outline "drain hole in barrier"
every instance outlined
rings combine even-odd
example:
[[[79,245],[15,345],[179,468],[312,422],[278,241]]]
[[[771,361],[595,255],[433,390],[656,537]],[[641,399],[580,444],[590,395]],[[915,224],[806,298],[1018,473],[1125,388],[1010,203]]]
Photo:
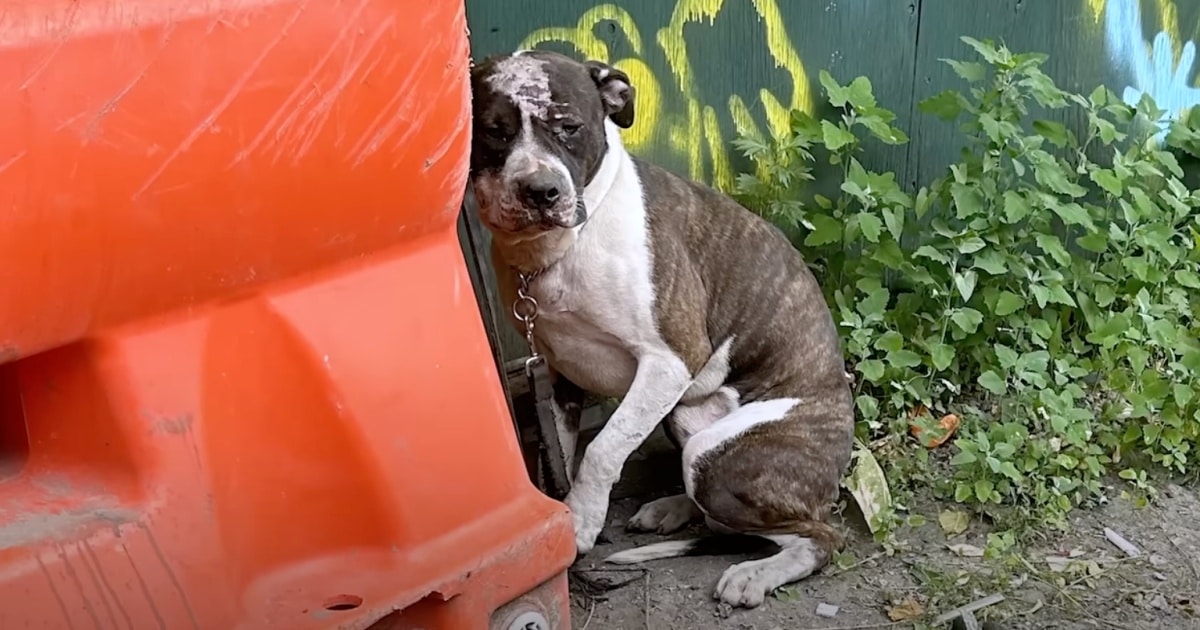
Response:
[[[333,611],[345,611],[352,610],[360,606],[363,602],[362,598],[355,595],[344,594],[331,597],[326,600],[323,605],[326,610]]]

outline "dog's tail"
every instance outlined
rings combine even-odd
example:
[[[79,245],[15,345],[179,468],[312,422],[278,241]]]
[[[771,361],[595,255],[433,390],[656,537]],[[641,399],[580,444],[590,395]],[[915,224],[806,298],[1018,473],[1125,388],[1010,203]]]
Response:
[[[660,542],[615,553],[605,558],[605,562],[616,564],[636,564],[652,560],[677,557],[713,555],[729,555],[754,552],[772,546],[771,541],[757,536],[740,534],[714,535],[697,538]]]
[[[660,542],[615,553],[605,558],[604,562],[616,564],[636,564],[652,560],[686,556],[731,555],[757,552],[777,545],[761,535],[736,533],[738,534],[718,534],[698,538]],[[821,521],[802,521],[770,533],[788,533],[812,539],[822,557],[821,564],[827,562],[835,551],[839,550],[844,544],[844,538],[835,528]]]

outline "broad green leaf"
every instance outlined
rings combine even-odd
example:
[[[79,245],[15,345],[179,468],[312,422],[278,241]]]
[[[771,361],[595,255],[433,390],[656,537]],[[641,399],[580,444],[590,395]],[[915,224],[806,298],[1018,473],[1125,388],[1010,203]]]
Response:
[[[916,252],[913,254],[914,258],[919,258],[924,257],[945,264],[949,264],[949,258],[938,250],[928,245],[925,245],[918,248]]]
[[[861,212],[857,215],[859,222],[859,226],[866,240],[874,244],[879,242],[883,227],[883,223],[880,218],[872,214],[865,212]]]
[[[984,200],[983,196],[977,187],[956,183],[951,185],[951,193],[957,213],[958,218],[963,219],[968,219],[983,213]]]
[[[978,62],[966,62],[950,59],[939,59],[951,66],[951,67],[957,75],[968,82],[973,83],[982,80],[986,75],[986,67],[982,64]]]
[[[967,271],[956,274],[954,280],[957,288],[964,302],[969,302],[974,293],[978,278],[977,273],[973,270],[967,270]]]
[[[992,275],[1001,275],[1007,272],[1007,266],[1003,254],[996,250],[989,250],[980,253],[976,256],[973,262],[973,267],[983,270]]]
[[[985,503],[990,501],[992,493],[994,490],[994,483],[989,479],[983,478],[985,479],[977,479],[974,484],[975,494],[976,498],[981,502]]]
[[[969,254],[976,252],[986,247],[986,242],[981,238],[977,236],[968,236],[958,241],[957,246],[960,253]]]
[[[1048,302],[1060,304],[1067,306],[1075,307],[1076,303],[1062,284],[1055,284],[1048,287]]]
[[[900,241],[903,235],[905,216],[903,211],[891,208],[884,208],[883,211],[884,222],[889,232],[895,240]]]
[[[1001,65],[1005,60],[1000,50],[989,40],[980,40],[967,36],[960,36],[959,39],[971,47],[990,64],[997,65]]]
[[[978,328],[983,320],[982,314],[973,308],[965,307],[955,311],[951,316],[951,320],[964,332],[968,334],[973,334]]]
[[[1122,183],[1112,169],[1098,168],[1093,170],[1089,174],[1090,178],[1113,197],[1118,198],[1122,196],[1124,188]]]
[[[867,77],[863,76],[856,77],[846,88],[845,96],[850,105],[859,110],[868,110],[875,107],[876,101],[873,95],[871,83]]]
[[[899,333],[895,331],[887,331],[877,338],[874,345],[878,349],[885,352],[893,352],[902,349],[904,345],[904,337]]]
[[[1005,461],[1000,464],[999,472],[1018,484],[1022,479],[1022,475],[1011,461]]]
[[[994,350],[1001,367],[1007,370],[1014,368],[1017,364],[1020,357],[1016,351],[1003,344],[998,343],[994,345]]]
[[[995,309],[995,314],[999,316],[1007,316],[1018,311],[1025,306],[1025,302],[1023,298],[1009,291],[1002,291],[997,298]]]
[[[915,352],[905,349],[892,351],[887,353],[885,361],[894,367],[903,368],[910,368],[915,367],[921,364],[921,357]]]
[[[821,214],[814,214],[809,216],[809,220],[813,228],[805,239],[804,244],[808,246],[816,246],[827,245],[842,240],[843,232],[842,224],[837,220],[830,216]]]
[[[836,151],[847,145],[856,141],[855,136],[849,131],[840,127],[825,119],[821,124],[824,145],[831,151]]]
[[[848,89],[839,85],[835,79],[825,70],[821,70],[818,75],[819,81],[826,91],[831,104],[836,107],[844,107],[848,101]]]
[[[856,309],[864,318],[871,319],[881,319],[885,311],[890,298],[890,294],[887,288],[881,287],[868,292],[857,304]]]
[[[1035,150],[1031,155],[1031,160],[1035,161],[1034,168],[1035,179],[1038,183],[1056,193],[1074,198],[1081,197],[1086,194],[1087,190],[1071,181],[1060,164],[1042,150]]]
[[[955,357],[955,350],[953,346],[942,343],[938,343],[930,346],[929,350],[932,363],[934,368],[939,371],[943,371],[950,367]]]
[[[918,104],[919,111],[933,115],[945,121],[951,121],[958,117],[967,105],[964,97],[955,90],[946,90],[935,95],[922,100]]]
[[[1188,269],[1179,269],[1174,272],[1173,276],[1176,282],[1182,286],[1194,289],[1200,289],[1200,275],[1195,271]]]
[[[1108,247],[1108,235],[1102,231],[1098,231],[1081,236],[1076,239],[1076,243],[1084,250],[1095,253],[1103,253],[1107,251]]]
[[[955,466],[961,466],[974,463],[978,460],[975,454],[970,451],[964,450],[959,450],[951,460],[951,464]]]
[[[1076,203],[1069,203],[1065,204],[1053,204],[1050,209],[1058,215],[1066,225],[1078,225],[1093,228],[1093,223],[1086,209]]]
[[[1008,223],[1013,224],[1020,222],[1032,213],[1032,207],[1027,198],[1017,192],[1009,190],[1005,192],[1003,196],[1004,200],[1004,208],[1005,218]]]
[[[1094,295],[1097,306],[1104,308],[1108,307],[1116,300],[1116,294],[1113,288],[1107,284],[1097,284],[1094,289]]]
[[[1007,386],[1005,380],[995,372],[991,370],[987,370],[980,375],[978,379],[979,384],[993,394],[998,396],[1004,394],[1007,390]]]
[[[1089,342],[1102,344],[1123,334],[1129,329],[1131,323],[1131,319],[1128,313],[1117,313],[1090,333],[1086,337]]]
[[[886,367],[882,361],[874,359],[869,359],[857,363],[857,369],[864,379],[874,383],[879,381],[884,375]]]
[[[1057,122],[1045,120],[1035,120],[1033,123],[1033,130],[1057,147],[1061,148],[1067,146],[1071,139],[1069,130],[1062,124]]]
[[[1195,392],[1190,384],[1185,384],[1177,383],[1172,386],[1174,400],[1177,406],[1181,408],[1186,408],[1194,396]]]
[[[1071,257],[1056,235],[1044,233],[1040,233],[1036,235],[1035,240],[1040,249],[1050,256],[1055,262],[1064,267],[1069,266],[1071,262]]]
[[[1048,288],[1041,285],[1034,284],[1029,286],[1030,291],[1033,293],[1035,301],[1039,307],[1044,309],[1050,300],[1050,292]]]

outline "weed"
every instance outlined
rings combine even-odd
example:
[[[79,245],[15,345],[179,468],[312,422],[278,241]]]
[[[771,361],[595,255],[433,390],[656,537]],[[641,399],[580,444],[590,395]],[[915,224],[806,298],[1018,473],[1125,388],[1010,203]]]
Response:
[[[1200,154],[1200,121],[1190,117],[1172,124],[1163,147],[1154,138],[1163,114],[1147,96],[1133,108],[1102,86],[1085,96],[1062,90],[1041,70],[1046,55],[1014,52],[989,41],[962,38],[977,54],[973,61],[946,60],[968,88],[943,92],[920,102],[919,111],[959,125],[962,156],[939,177],[909,194],[892,173],[871,171],[859,160],[867,143],[902,144],[909,140],[891,112],[879,105],[865,76],[842,85],[824,71],[819,78],[836,118],[820,120],[792,111],[788,134],[769,139],[742,137],[734,142],[756,167],[737,181],[738,198],[791,235],[823,282],[854,375],[859,441],[871,445],[902,507],[908,488],[924,485],[980,510],[1015,509],[1017,518],[1062,524],[1071,508],[1102,498],[1108,476],[1116,473],[1144,501],[1154,498],[1147,470],[1194,473],[1200,460],[1200,221],[1200,194],[1187,188],[1177,156]],[[951,413],[961,419],[949,458],[909,437],[912,424],[934,431],[930,419]],[[1035,110],[1086,121],[1081,134],[1055,121],[1034,117]],[[815,185],[834,179],[836,195],[816,194]],[[938,466],[949,467],[947,476],[930,472]]]

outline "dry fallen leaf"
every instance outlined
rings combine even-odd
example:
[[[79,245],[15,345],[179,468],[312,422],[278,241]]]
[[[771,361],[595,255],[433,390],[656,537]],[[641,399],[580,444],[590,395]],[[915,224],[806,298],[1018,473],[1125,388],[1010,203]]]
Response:
[[[913,599],[907,599],[887,609],[887,614],[890,620],[894,622],[912,621],[919,618],[924,615],[925,610],[921,603]]]
[[[886,477],[873,454],[865,444],[856,443],[853,460],[854,464],[850,474],[843,480],[843,485],[848,488],[859,507],[871,532],[876,532],[880,525],[876,518],[878,514],[892,507],[892,500]]]
[[[955,535],[963,533],[968,528],[970,517],[968,513],[952,510],[945,510],[940,513],[938,520],[941,527],[947,535]]]
[[[959,415],[945,414],[934,426],[934,419],[923,405],[908,411],[908,432],[912,433],[912,437],[919,439],[924,444],[926,449],[934,449],[946,443],[959,427]],[[922,439],[922,435],[925,431],[922,425],[933,427],[928,436]]]

